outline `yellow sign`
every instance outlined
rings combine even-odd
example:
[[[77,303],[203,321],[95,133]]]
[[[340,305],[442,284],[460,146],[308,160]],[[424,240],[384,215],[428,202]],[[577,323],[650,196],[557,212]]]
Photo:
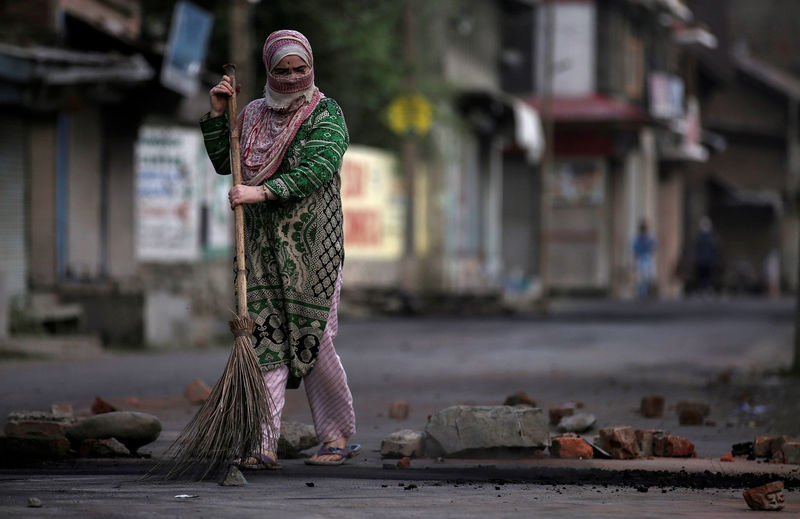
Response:
[[[431,127],[432,122],[433,110],[431,105],[424,96],[417,94],[413,94],[396,97],[391,103],[388,108],[388,120],[390,128],[396,133],[402,135],[413,133],[419,135],[425,135]]]

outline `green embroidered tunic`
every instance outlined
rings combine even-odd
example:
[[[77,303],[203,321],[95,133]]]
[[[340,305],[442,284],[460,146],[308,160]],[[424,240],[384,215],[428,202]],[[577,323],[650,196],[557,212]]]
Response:
[[[278,197],[277,201],[244,205],[245,254],[247,273],[248,311],[255,322],[256,352],[263,369],[270,370],[286,364],[290,370],[290,387],[297,387],[300,379],[311,371],[315,363],[322,335],[326,325],[339,270],[344,258],[340,188],[340,165],[350,139],[341,109],[333,99],[323,98],[308,118],[304,121],[286,152],[276,173],[264,183]],[[230,174],[228,115],[213,118],[207,113],[200,122],[208,155],[218,174]]]

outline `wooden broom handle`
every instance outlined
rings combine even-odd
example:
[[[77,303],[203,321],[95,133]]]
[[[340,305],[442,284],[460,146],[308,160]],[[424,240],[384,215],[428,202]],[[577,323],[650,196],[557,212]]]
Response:
[[[240,155],[239,130],[237,117],[236,90],[237,86],[235,64],[227,64],[223,66],[225,74],[229,76],[234,93],[229,99],[227,108],[229,124],[231,168],[234,186],[240,185],[242,181]],[[238,205],[234,210],[235,216],[236,264],[237,311],[239,316],[248,317],[247,300],[247,288],[244,243],[244,218],[242,205]]]

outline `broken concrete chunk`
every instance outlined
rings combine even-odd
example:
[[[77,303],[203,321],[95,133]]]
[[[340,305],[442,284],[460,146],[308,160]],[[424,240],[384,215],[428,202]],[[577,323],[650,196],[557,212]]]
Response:
[[[63,403],[55,403],[51,405],[51,412],[54,417],[70,420],[74,420],[74,413],[73,408],[71,403],[67,402]]]
[[[503,405],[512,406],[519,406],[536,407],[536,402],[528,395],[522,391],[518,391],[513,394],[508,396],[504,401]]]
[[[30,507],[34,508],[38,508],[43,507],[42,502],[39,498],[35,497],[32,497],[28,498],[27,506]]]
[[[409,414],[409,403],[404,400],[399,400],[391,403],[389,409],[389,417],[393,419],[398,419],[402,420],[407,418]]]
[[[277,452],[278,458],[290,459],[294,459],[301,456],[301,451],[311,448],[320,443],[315,430],[312,425],[296,422],[287,421],[281,423],[281,427],[280,436],[278,440]]]
[[[770,445],[771,449],[771,461],[777,463],[793,463],[787,460],[787,451],[791,454],[793,454],[794,448],[793,449],[794,444],[800,440],[799,439],[784,435],[779,437],[774,438]]]
[[[201,404],[207,400],[211,393],[211,389],[205,382],[198,378],[195,378],[187,384],[184,390],[184,396],[189,403],[196,405]]]
[[[782,481],[775,481],[743,492],[743,496],[748,506],[754,510],[763,510],[776,511],[781,510],[785,507],[784,485]]]
[[[86,439],[100,439],[115,438],[125,445],[131,452],[135,452],[139,447],[150,443],[158,438],[162,428],[160,420],[156,417],[146,413],[125,411],[106,413],[86,418],[66,430],[66,435],[74,444],[79,444]]]
[[[768,458],[772,456],[772,444],[778,438],[771,436],[756,436],[754,443],[754,453],[756,457],[764,458]]]
[[[551,440],[550,452],[551,456],[558,458],[573,459],[589,459],[593,458],[593,449],[591,444],[587,442],[582,438],[572,433],[567,433],[563,435],[555,437]]]
[[[689,457],[694,456],[695,448],[692,442],[685,438],[669,434],[656,434],[653,438],[653,455],[660,457]]]
[[[653,448],[653,440],[656,435],[665,433],[664,431],[655,429],[637,429],[635,433],[642,456],[649,457],[654,455]]]
[[[653,395],[649,395],[642,398],[640,406],[640,411],[643,416],[649,418],[663,417],[665,400],[663,396]]]
[[[541,409],[504,406],[453,406],[432,415],[425,429],[425,454],[430,457],[465,455],[487,455],[494,449],[523,448],[542,449],[550,445],[549,429]]]
[[[800,465],[800,442],[793,441],[791,442],[785,442],[782,447],[783,459],[783,463],[788,464]]]
[[[423,455],[424,451],[424,433],[407,429],[394,432],[382,440],[380,452],[382,457],[389,458],[418,457]]]
[[[235,465],[231,465],[223,480],[218,483],[222,486],[243,486],[248,484],[247,480],[239,469]]]
[[[113,437],[107,439],[97,440],[92,443],[89,456],[102,458],[107,457],[126,457],[132,455],[127,447]]]
[[[629,426],[614,426],[602,429],[599,432],[600,447],[604,450],[611,454],[614,459],[631,459],[638,458],[640,454],[635,434],[633,428]]]
[[[708,403],[697,400],[682,400],[676,405],[676,409],[679,419],[680,425],[703,425],[705,418],[709,415],[710,409]]]
[[[596,422],[596,417],[592,414],[582,413],[570,416],[566,416],[562,418],[558,425],[558,430],[562,432],[568,432],[579,433],[587,431],[593,427]]]

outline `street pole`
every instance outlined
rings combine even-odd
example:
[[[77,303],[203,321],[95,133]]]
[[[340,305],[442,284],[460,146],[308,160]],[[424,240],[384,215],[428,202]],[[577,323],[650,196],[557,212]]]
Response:
[[[413,267],[415,245],[414,240],[415,236],[414,227],[415,223],[414,214],[414,194],[415,184],[414,180],[417,158],[417,141],[413,131],[409,130],[405,133],[403,145],[404,188],[406,197],[405,218],[405,235],[404,258],[406,265],[405,271],[407,276],[411,274]],[[409,97],[416,92],[415,31],[414,0],[406,0],[404,22],[405,29],[404,42],[405,46],[404,51],[405,57],[407,88]]]
[[[790,194],[789,198],[788,209],[797,222],[800,218],[797,200],[800,190],[800,122],[798,118],[798,111],[800,103],[797,99],[790,99],[788,109],[788,119],[789,123],[787,145],[788,150],[789,174],[788,190]],[[800,288],[796,288],[796,301],[793,358],[791,373],[800,377]],[[800,287],[800,250],[796,251],[798,258],[798,275],[796,283]],[[798,241],[798,250],[800,247],[800,235]],[[800,233],[800,228],[794,232]]]
[[[554,118],[553,114],[554,78],[554,54],[555,6],[553,0],[546,0],[542,5],[544,12],[544,48],[541,54],[543,61],[543,75],[541,88],[542,102],[542,115],[544,130],[545,145],[539,181],[539,208],[540,214],[538,230],[539,260],[539,278],[541,290],[540,307],[546,311],[549,303],[548,235],[549,221],[549,200],[547,191],[548,181],[552,177],[553,163]]]

